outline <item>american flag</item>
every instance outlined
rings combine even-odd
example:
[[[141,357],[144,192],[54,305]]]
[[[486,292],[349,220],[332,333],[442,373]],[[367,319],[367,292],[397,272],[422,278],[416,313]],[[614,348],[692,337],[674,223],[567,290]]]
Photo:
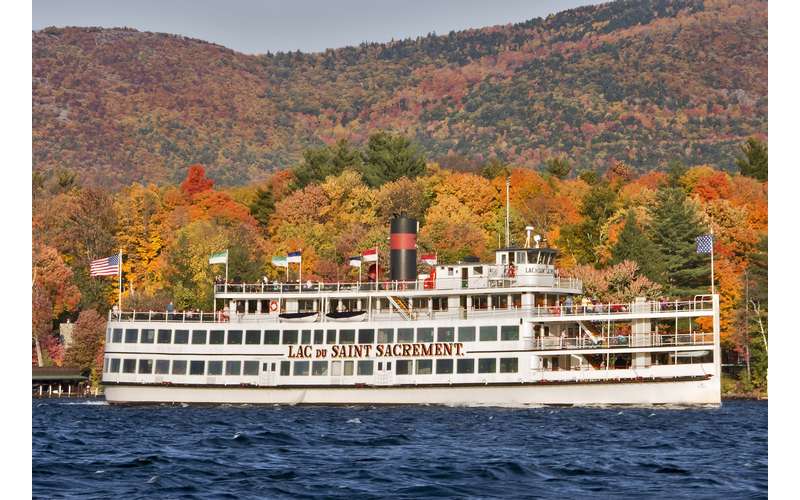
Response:
[[[713,235],[709,234],[704,235],[696,237],[696,251],[698,254],[707,253],[712,253],[713,245]]]
[[[120,267],[118,254],[110,257],[94,260],[91,262],[90,269],[90,276],[109,276],[118,274]]]

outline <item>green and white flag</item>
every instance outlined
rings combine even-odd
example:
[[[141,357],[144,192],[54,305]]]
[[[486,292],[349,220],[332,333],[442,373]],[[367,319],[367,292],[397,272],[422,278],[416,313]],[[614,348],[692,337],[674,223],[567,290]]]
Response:
[[[272,265],[276,266],[277,267],[287,267],[288,269],[288,260],[286,256],[274,256],[271,261]]]
[[[209,260],[209,264],[228,264],[228,250],[226,249],[225,251],[213,254]]]

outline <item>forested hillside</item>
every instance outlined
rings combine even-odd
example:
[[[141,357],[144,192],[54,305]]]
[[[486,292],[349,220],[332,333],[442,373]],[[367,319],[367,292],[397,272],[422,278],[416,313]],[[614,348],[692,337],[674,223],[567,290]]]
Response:
[[[366,44],[313,54],[291,53],[247,55],[196,39],[124,29],[50,28],[33,33],[33,162],[35,172],[73,170],[85,184],[118,188],[137,180],[162,184],[180,182],[189,163],[203,163],[220,186],[264,180],[270,171],[297,165],[304,149],[345,139],[360,147],[375,130],[393,130],[414,139],[428,158],[446,167],[470,170],[492,158],[520,167],[538,168],[549,158],[564,157],[579,170],[604,171],[621,160],[638,172],[662,168],[672,160],[733,171],[738,145],[751,136],[767,137],[767,2],[754,1],[712,1],[658,0],[613,3],[576,9],[514,25],[483,28],[381,44]]]

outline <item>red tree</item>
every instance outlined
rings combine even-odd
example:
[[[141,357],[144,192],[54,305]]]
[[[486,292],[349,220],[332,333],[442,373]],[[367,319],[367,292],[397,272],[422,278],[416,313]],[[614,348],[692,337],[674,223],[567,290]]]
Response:
[[[214,181],[205,176],[205,169],[201,164],[190,165],[189,168],[186,180],[181,185],[181,191],[187,196],[191,198],[198,193],[209,190],[213,187]]]

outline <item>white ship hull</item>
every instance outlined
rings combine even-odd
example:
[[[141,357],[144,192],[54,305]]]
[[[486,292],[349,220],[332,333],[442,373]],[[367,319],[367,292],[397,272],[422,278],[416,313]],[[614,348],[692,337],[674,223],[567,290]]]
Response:
[[[630,405],[637,406],[660,405],[720,405],[720,390],[718,378],[714,377],[706,380],[552,384],[530,384],[457,387],[380,387],[270,388],[192,387],[125,385],[106,385],[106,398],[110,403],[131,404],[163,403],[296,405],[300,404],[341,405],[429,405],[523,407],[546,405],[599,406],[606,405]]]

